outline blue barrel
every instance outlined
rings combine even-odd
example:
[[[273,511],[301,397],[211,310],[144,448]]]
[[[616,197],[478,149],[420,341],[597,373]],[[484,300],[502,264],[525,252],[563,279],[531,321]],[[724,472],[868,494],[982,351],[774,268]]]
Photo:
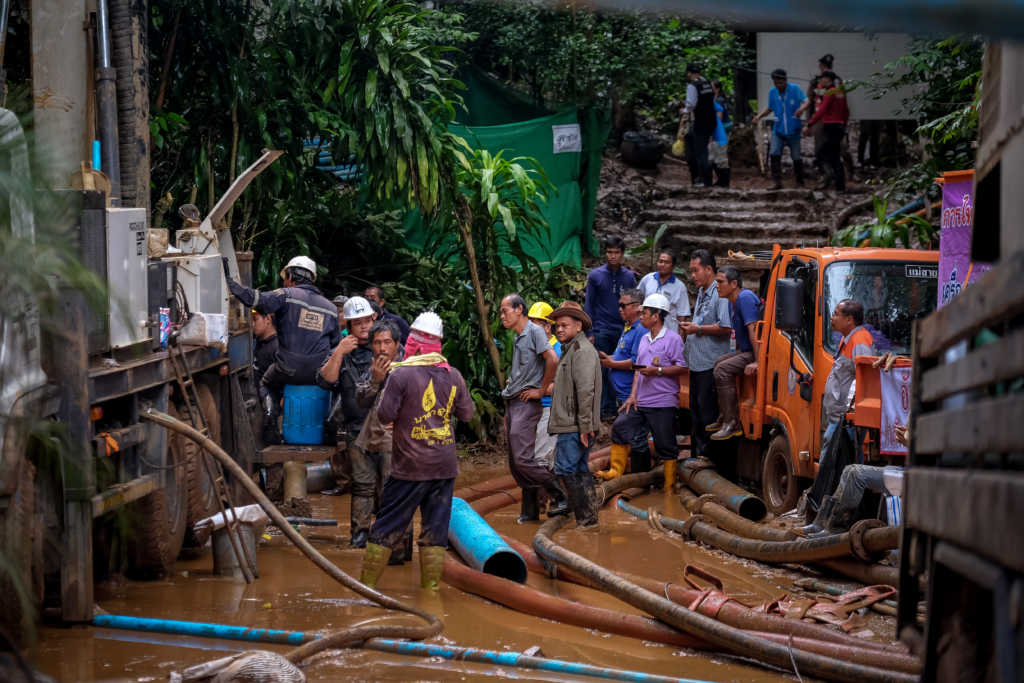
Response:
[[[452,511],[449,529],[449,541],[467,564],[477,570],[524,584],[527,577],[527,566],[522,557],[503,541],[488,523],[465,500],[455,497],[452,503]]]
[[[288,444],[309,445],[321,445],[324,440],[324,423],[330,411],[330,392],[314,385],[286,385],[284,393],[284,414],[282,428],[283,441]]]

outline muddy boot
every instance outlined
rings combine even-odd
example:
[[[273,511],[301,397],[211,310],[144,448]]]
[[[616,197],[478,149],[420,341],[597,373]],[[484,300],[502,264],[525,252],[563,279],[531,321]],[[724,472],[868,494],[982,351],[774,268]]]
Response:
[[[610,460],[609,469],[595,472],[595,476],[605,481],[615,479],[622,475],[625,469],[630,450],[630,445],[612,443],[610,447]]]
[[[357,496],[352,496],[350,508],[351,526],[351,537],[349,547],[354,548],[364,548],[367,542],[368,534],[374,511],[374,501],[373,497]]]
[[[829,495],[823,496],[823,498],[814,521],[809,524],[796,529],[797,533],[807,537],[818,535],[827,534],[826,526],[831,516],[834,503],[833,498]]]
[[[782,189],[782,173],[781,156],[770,156],[770,165],[771,175],[773,182],[773,189]]]
[[[375,588],[381,574],[392,552],[390,548],[372,543],[367,543],[363,558],[362,568],[360,576],[360,582],[371,588]]]
[[[539,520],[539,490],[534,487],[522,488],[521,513],[515,523],[520,524]]]
[[[439,586],[441,579],[446,552],[446,548],[439,546],[420,546],[420,553],[421,588],[435,592],[439,590]]]
[[[720,187],[727,188],[730,186],[731,172],[731,168],[719,168],[717,171],[717,181],[715,184]]]
[[[559,481],[556,479],[552,479],[545,485],[545,489],[552,499],[547,511],[547,517],[549,518],[568,514],[570,508],[566,492]]]
[[[388,566],[400,566],[412,560],[414,542],[412,524],[410,526],[398,547],[394,548],[391,556],[388,561]]]
[[[797,186],[802,187],[805,185],[804,171],[803,164],[802,160],[793,162],[794,172]]]
[[[592,476],[588,473],[581,473],[577,472],[565,478],[566,487],[570,502],[578,527],[586,527],[598,524],[597,507],[597,497],[594,489]]]
[[[267,392],[261,397],[263,409],[263,420],[261,434],[262,441],[265,446],[282,444],[282,437],[278,422],[280,402],[273,393]]]

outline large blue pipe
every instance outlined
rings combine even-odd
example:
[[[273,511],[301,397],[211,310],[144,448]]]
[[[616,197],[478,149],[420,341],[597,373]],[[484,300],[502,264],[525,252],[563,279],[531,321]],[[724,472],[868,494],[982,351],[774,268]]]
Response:
[[[489,524],[464,499],[453,498],[451,518],[448,537],[450,542],[465,562],[476,570],[521,583],[525,583],[527,576],[527,565],[521,556],[505,543]]]
[[[495,651],[449,645],[438,645],[390,639],[374,638],[365,642],[363,648],[398,654],[479,662],[502,666],[524,668],[603,679],[652,683],[704,683],[691,679],[682,679],[618,669],[599,667],[581,663],[535,657],[515,652]],[[259,629],[228,625],[104,614],[93,617],[94,626],[137,631],[156,632],[247,641],[297,645],[321,638],[322,634],[270,629]]]

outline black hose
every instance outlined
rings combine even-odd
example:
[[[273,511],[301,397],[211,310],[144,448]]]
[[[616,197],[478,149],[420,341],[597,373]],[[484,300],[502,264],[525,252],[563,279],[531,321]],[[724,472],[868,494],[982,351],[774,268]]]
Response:
[[[162,412],[149,408],[140,414],[141,418],[150,420],[195,441],[202,448],[219,460],[221,464],[243,487],[256,501],[289,540],[326,574],[354,592],[385,608],[405,612],[421,618],[428,623],[421,626],[388,625],[374,626],[360,626],[337,631],[292,650],[285,656],[291,661],[297,663],[325,650],[353,646],[375,637],[400,638],[420,640],[432,637],[441,633],[443,629],[443,622],[433,614],[390,597],[361,583],[340,569],[318,551],[290,525],[284,516],[234,460],[217,444],[190,426]]]
[[[546,560],[569,567],[594,582],[611,595],[658,618],[667,623],[688,633],[702,638],[739,656],[750,658],[788,670],[796,667],[800,672],[831,680],[840,680],[858,683],[865,681],[897,681],[909,683],[918,681],[917,676],[847,662],[803,651],[769,641],[685,608],[618,576],[610,571],[558,545],[552,538],[568,521],[566,517],[556,517],[546,521],[534,536],[533,545],[536,552]],[[636,485],[636,481],[620,482],[626,476],[607,483],[620,485],[613,490],[621,490]],[[612,493],[611,488],[601,487],[606,500]],[[654,472],[629,477],[654,476]]]

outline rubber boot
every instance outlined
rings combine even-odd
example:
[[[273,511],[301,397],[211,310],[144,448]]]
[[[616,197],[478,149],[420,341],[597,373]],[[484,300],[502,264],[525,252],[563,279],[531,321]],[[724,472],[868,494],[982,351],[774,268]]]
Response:
[[[539,520],[539,490],[534,487],[522,488],[521,513],[515,523],[520,524]]]
[[[367,542],[368,534],[374,511],[374,499],[370,497],[353,495],[351,499],[350,511],[351,525],[350,523],[351,535],[349,547],[354,548],[364,548]]]
[[[609,469],[595,472],[595,476],[606,481],[615,479],[622,475],[625,470],[630,451],[630,445],[612,443],[610,449],[610,460]]]
[[[559,480],[553,478],[545,485],[545,489],[552,499],[547,511],[547,517],[549,518],[568,514],[570,509],[566,493]]]
[[[731,172],[731,168],[717,168],[717,179],[716,185],[720,187],[727,188],[730,186]]]
[[[273,392],[266,391],[262,396],[263,416],[263,421],[261,435],[262,440],[265,446],[282,444],[282,438],[280,429],[278,424],[279,410],[279,401]]]
[[[831,515],[834,504],[834,500],[830,494],[822,497],[821,503],[814,521],[807,525],[797,528],[796,531],[802,535],[809,536],[820,535],[827,532],[826,527]]]
[[[793,162],[794,169],[794,173],[796,181],[797,186],[803,187],[805,183],[803,163],[802,160]]]
[[[381,574],[388,561],[391,554],[391,549],[374,543],[367,543],[364,553],[362,568],[360,576],[360,582],[371,588],[375,588]]]
[[[446,553],[446,548],[439,546],[420,546],[420,553],[421,588],[434,592],[438,592]]]
[[[588,473],[582,473],[576,472],[566,478],[565,484],[578,528],[592,526],[598,524],[597,509],[597,500],[594,489],[592,476]]]
[[[771,175],[773,182],[773,189],[782,189],[782,173],[781,156],[769,156]]]
[[[664,460],[664,491],[667,493],[671,493],[675,490],[675,486],[677,475],[678,463],[678,459]]]
[[[413,527],[411,522],[409,527],[399,546],[394,548],[391,556],[388,561],[388,566],[400,566],[412,560],[414,539],[413,536]]]

